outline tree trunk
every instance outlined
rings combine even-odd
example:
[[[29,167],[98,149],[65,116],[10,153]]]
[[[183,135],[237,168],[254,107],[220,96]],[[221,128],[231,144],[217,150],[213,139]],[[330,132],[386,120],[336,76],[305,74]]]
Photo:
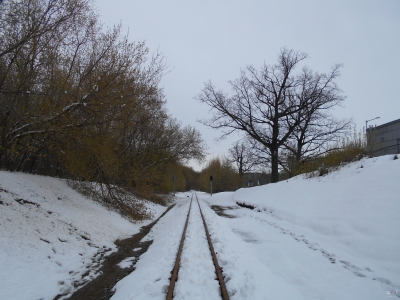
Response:
[[[276,146],[272,148],[271,149],[271,183],[275,183],[279,181],[279,177],[278,160],[278,147]]]
[[[272,136],[270,149],[271,155],[271,183],[275,183],[279,181],[279,165],[278,152],[279,146],[278,142],[279,132],[279,109],[278,111],[279,105],[279,98],[276,98],[275,101],[274,113],[275,115],[273,122],[272,131]]]

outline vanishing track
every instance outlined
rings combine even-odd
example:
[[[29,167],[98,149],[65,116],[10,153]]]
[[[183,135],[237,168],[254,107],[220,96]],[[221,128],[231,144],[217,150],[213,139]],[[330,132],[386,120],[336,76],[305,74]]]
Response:
[[[221,291],[221,296],[223,300],[229,300],[229,296],[225,285],[224,278],[222,274],[222,269],[219,265],[210,236],[204,216],[196,194],[194,193],[191,198],[188,212],[181,239],[178,249],[177,255],[173,270],[171,272],[170,284],[166,299],[169,300],[173,299],[173,296],[175,284],[178,279],[178,275],[180,266],[180,260],[181,256],[187,228],[190,216],[191,206],[192,208],[193,196],[195,195],[200,212],[204,227],[208,243],[216,273],[219,283]],[[197,270],[193,270],[194,272]]]

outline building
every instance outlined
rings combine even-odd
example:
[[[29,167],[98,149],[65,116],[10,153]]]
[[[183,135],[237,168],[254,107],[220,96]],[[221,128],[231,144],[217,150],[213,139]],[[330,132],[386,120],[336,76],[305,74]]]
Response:
[[[367,148],[373,156],[379,156],[389,154],[400,154],[400,119],[394,121],[374,127],[367,128]]]

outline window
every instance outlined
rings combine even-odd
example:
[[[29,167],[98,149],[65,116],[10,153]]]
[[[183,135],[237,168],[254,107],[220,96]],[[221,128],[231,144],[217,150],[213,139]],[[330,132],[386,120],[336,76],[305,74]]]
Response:
[[[384,136],[381,136],[380,141],[382,144],[384,141]]]

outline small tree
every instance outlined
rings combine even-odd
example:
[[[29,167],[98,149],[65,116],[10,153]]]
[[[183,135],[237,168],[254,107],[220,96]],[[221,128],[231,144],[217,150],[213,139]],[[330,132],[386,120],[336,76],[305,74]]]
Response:
[[[240,180],[241,184],[243,184],[243,176],[248,173],[252,171],[259,166],[260,162],[259,156],[252,151],[253,149],[249,146],[249,141],[245,140],[247,141],[242,141],[234,143],[233,145],[229,150],[229,160],[236,165],[236,167]]]

